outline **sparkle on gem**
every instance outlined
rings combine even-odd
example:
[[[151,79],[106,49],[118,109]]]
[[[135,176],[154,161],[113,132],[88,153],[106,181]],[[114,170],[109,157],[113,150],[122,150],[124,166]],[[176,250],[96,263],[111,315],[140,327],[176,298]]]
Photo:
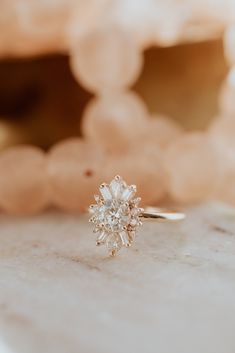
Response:
[[[130,246],[135,237],[137,227],[141,225],[140,216],[142,209],[137,207],[141,199],[139,198],[133,199],[136,192],[136,187],[133,185],[129,186],[124,182],[120,176],[116,176],[109,185],[104,183],[100,186],[101,197],[96,195],[95,198],[97,204],[91,205],[89,209],[92,214],[91,222],[95,224],[95,232],[98,232],[97,241],[97,245],[101,245],[106,244],[108,250],[113,256],[120,250],[122,246],[126,247]]]

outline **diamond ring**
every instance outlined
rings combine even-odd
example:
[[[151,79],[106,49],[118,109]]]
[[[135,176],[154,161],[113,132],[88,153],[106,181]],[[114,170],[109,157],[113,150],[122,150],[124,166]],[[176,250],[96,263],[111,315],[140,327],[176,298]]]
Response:
[[[128,186],[124,180],[120,176],[116,176],[109,184],[104,183],[99,186],[101,196],[95,195],[94,197],[97,204],[92,204],[89,208],[89,212],[92,213],[92,217],[88,220],[94,224],[94,233],[97,233],[96,245],[106,245],[110,255],[115,256],[118,251],[123,247],[130,247],[135,238],[137,230],[142,224],[141,218],[146,218],[158,220],[164,220],[175,221],[184,219],[185,215],[182,213],[176,213],[162,212],[158,209],[153,207],[141,208],[139,205],[142,198],[135,196],[137,190],[135,185]]]

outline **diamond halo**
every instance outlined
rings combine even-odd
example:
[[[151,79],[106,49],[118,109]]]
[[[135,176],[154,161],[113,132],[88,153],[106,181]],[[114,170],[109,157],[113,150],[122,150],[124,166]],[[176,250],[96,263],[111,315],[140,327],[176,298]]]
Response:
[[[96,245],[106,245],[110,255],[114,256],[123,247],[129,247],[132,243],[135,237],[137,228],[142,225],[140,218],[143,209],[138,206],[142,198],[134,198],[136,191],[136,186],[132,185],[128,186],[124,180],[118,175],[108,184],[102,183],[99,188],[101,196],[95,195],[96,204],[92,204],[89,208],[89,212],[93,214],[89,221],[94,223],[94,232],[97,233]]]

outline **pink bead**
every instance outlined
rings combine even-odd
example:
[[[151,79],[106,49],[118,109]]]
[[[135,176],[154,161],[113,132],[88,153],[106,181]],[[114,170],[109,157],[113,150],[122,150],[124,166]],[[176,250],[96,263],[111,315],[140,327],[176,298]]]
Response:
[[[54,146],[49,153],[48,158],[48,170],[50,183],[52,191],[52,197],[55,204],[63,209],[71,211],[77,211],[84,210],[93,200],[93,196],[97,191],[99,185],[103,180],[102,172],[104,165],[103,152],[98,146],[88,142],[86,142],[79,138],[72,138],[61,142]]]
[[[137,186],[138,194],[142,199],[142,205],[154,205],[163,199],[166,194],[166,177],[163,162],[163,158],[162,153],[158,147],[153,145],[144,144],[139,146],[134,146],[128,153],[117,158],[110,157],[109,161],[107,162],[106,175],[106,181],[111,180],[116,174],[121,175],[128,184],[134,184]]]
[[[216,194],[217,199],[235,206],[235,148],[231,149],[232,148],[227,148],[229,149],[225,150],[223,161],[223,175],[217,191]]]
[[[220,107],[221,113],[222,115],[235,116],[235,103],[234,105],[235,97],[235,67],[230,70],[227,79],[221,91],[220,96]]]
[[[116,1],[111,1],[108,8],[104,14],[104,21],[109,21],[116,24],[122,28],[130,33],[134,41],[142,48],[146,48],[153,44],[151,40],[152,39],[151,34],[152,24],[156,22],[155,14],[159,8],[159,5],[156,11],[156,4],[151,0],[138,1],[134,0],[120,0]]]
[[[219,141],[229,148],[234,150],[235,146],[235,118],[232,116],[228,117],[219,117],[215,119],[210,127],[209,132],[210,136],[216,140]]]
[[[113,27],[103,27],[92,31],[85,35],[73,48],[71,54],[71,64],[72,70],[75,76],[84,87],[93,92],[102,92],[129,86],[133,84],[137,78],[141,70],[142,64],[142,57],[131,37],[120,29]]]
[[[163,13],[157,18],[158,22],[158,23],[153,26],[153,34],[154,42],[163,47],[167,47],[171,46],[176,45],[177,41],[178,43],[182,37],[183,26],[182,25],[182,12],[179,14],[176,13],[176,9],[172,9],[170,12],[168,9],[167,13]],[[166,21],[165,19],[167,16],[168,20]]]
[[[143,137],[144,141],[147,141],[157,145],[163,148],[167,147],[168,145],[176,140],[181,136],[183,135],[183,129],[173,120],[168,117],[159,115],[153,115],[151,119],[148,123],[148,128],[146,132],[146,135]]]
[[[49,202],[50,193],[49,193],[46,169],[46,159],[44,153],[38,148],[30,146],[25,146],[21,146],[13,147],[6,150],[0,154],[0,205],[6,212],[17,214],[29,214],[37,212],[43,209]]]
[[[209,199],[214,193],[220,179],[221,173],[220,163],[221,157],[219,149],[214,140],[212,140],[206,135],[198,133],[193,133],[186,135],[181,139],[172,144],[166,152],[165,162],[169,180],[169,190],[172,197],[181,202],[197,202]]]
[[[230,65],[235,65],[235,26],[232,26],[226,30],[224,37],[224,50],[225,56],[227,60]]]
[[[93,99],[88,105],[84,113],[82,124],[82,131],[84,136],[98,143],[111,152],[119,152],[124,151],[147,129],[147,124],[149,121],[147,117],[147,109],[141,99],[136,94],[129,92],[110,94]]]
[[[5,5],[4,9],[1,2],[1,14],[3,15],[4,21],[0,20],[1,31],[0,48],[1,55],[21,57],[30,56],[35,56],[41,54],[62,51],[67,47],[65,32],[65,24],[70,16],[70,10],[67,1],[52,1],[49,6],[42,1],[35,1],[22,0],[18,1],[14,1]]]
[[[68,38],[72,46],[77,43],[77,41],[81,39],[85,34],[93,28],[96,28],[98,24],[102,20],[103,14],[106,10],[108,4],[110,0],[87,0],[85,1],[81,0],[77,1],[77,0],[73,3],[73,11],[70,11],[70,18],[67,24],[67,30]]]

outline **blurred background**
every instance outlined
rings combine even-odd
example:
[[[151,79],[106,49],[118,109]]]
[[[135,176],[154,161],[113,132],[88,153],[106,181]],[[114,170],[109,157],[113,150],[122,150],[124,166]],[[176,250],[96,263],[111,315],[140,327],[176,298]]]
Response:
[[[147,352],[234,353],[235,299],[235,77],[235,0],[0,0],[0,353],[106,353]],[[115,255],[117,251],[132,244],[142,211],[146,206],[182,210],[187,216],[183,223],[144,224],[135,246],[123,250],[118,258],[111,262],[106,253]],[[93,211],[94,235],[87,215],[79,215],[90,207]],[[105,245],[104,249],[96,248],[94,244]],[[127,189],[125,184],[138,186]]]
[[[113,1],[95,0],[81,1],[49,0],[45,1],[29,0],[0,1],[1,10],[0,17],[0,148],[20,143],[31,143],[47,149],[59,140],[81,133],[79,123],[84,109],[92,94],[80,81],[78,75],[74,74],[69,59],[73,52],[71,43],[81,38],[96,25],[105,20],[107,10],[110,14],[109,22],[117,24],[132,35],[134,41],[138,40],[138,49],[143,55],[143,64],[138,76],[131,86],[144,100],[150,112],[166,115],[180,123],[186,129],[204,129],[218,113],[218,100],[221,86],[226,77],[229,68],[224,55],[223,37],[225,29],[232,23],[235,6],[234,1],[185,1],[173,0],[165,2],[155,0],[149,1],[139,0]],[[139,39],[139,32],[144,39]]]
[[[9,213],[36,213],[51,204],[69,211],[84,210],[89,204],[100,182],[110,180],[119,173],[126,181],[137,185],[144,204],[174,203],[189,204],[211,200],[218,200],[235,204],[235,0],[85,0],[0,0],[0,206]],[[6,148],[18,145],[12,151]]]

